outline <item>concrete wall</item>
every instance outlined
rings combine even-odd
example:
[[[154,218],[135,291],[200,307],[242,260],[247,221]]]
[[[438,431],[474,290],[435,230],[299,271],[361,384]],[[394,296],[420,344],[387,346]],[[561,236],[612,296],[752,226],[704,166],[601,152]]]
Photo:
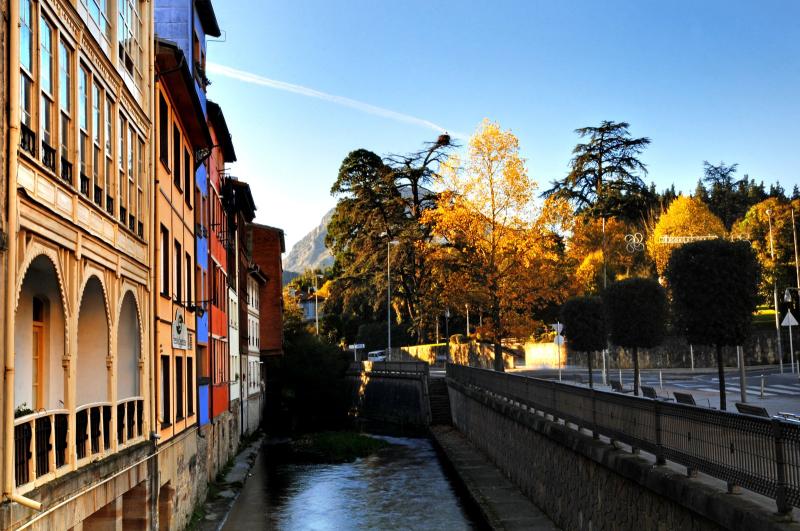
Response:
[[[691,367],[691,355],[689,345],[683,337],[668,336],[660,346],[652,349],[639,349],[639,366],[644,369],[655,368],[680,367],[687,368]],[[775,331],[767,328],[757,328],[743,347],[746,365],[778,364]],[[693,345],[694,367],[716,367],[716,354],[714,346]],[[609,369],[615,368],[629,369],[633,367],[631,353],[617,346],[609,352]],[[567,358],[568,365],[586,366],[586,354],[569,350]],[[726,366],[737,366],[737,356],[735,347],[724,348],[723,354]],[[783,329],[784,362],[788,364],[789,356],[788,337]],[[602,367],[601,353],[595,353],[593,360],[594,367]],[[800,347],[800,341],[795,341],[795,348]]]
[[[352,386],[352,404],[359,418],[405,426],[423,427],[428,425],[430,414],[427,387],[427,381],[425,377],[399,375],[381,375],[363,372],[359,374],[350,374],[348,378]]]
[[[105,297],[100,281],[95,277],[91,277],[87,283],[82,296],[78,321],[77,382],[76,390],[77,394],[77,405],[109,400],[107,383],[108,377],[108,371],[106,360],[109,354],[109,332],[108,321],[105,304]]]
[[[691,479],[666,467],[655,467],[651,462],[571,429],[489,396],[448,381],[454,425],[494,462],[509,479],[513,482],[562,529],[742,529],[782,529],[773,517],[774,505],[769,508],[757,504],[746,495],[730,495],[706,482]]]
[[[493,368],[494,358],[494,345],[489,343],[471,342],[462,344],[451,342],[449,345],[450,361],[457,364],[466,365],[483,368]],[[515,352],[503,346],[503,355],[505,368],[515,368]]]

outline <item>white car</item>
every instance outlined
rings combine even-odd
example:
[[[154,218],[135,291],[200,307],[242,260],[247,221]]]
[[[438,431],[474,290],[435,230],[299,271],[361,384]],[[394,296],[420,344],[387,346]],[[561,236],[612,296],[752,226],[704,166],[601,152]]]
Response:
[[[381,362],[386,361],[385,351],[381,350],[374,351],[368,352],[367,357],[367,361],[372,362]]]

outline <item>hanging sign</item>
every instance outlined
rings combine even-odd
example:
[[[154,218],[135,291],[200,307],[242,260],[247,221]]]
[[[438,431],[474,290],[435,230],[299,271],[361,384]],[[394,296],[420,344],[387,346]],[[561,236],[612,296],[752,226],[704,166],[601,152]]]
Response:
[[[187,324],[185,321],[183,309],[178,308],[175,313],[175,317],[172,323],[172,348],[183,350],[190,350],[189,336]]]

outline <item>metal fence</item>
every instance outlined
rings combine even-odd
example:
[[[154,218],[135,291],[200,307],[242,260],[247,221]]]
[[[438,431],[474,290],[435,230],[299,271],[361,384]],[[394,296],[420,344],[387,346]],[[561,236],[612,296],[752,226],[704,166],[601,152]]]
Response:
[[[800,423],[776,419],[764,418],[607,392],[546,380],[457,365],[447,364],[447,378],[468,387],[486,392],[574,424],[592,431],[595,436],[602,435],[651,452],[661,465],[667,459],[725,481],[730,485],[740,486],[775,499],[780,513],[790,512],[792,506],[800,507]]]
[[[374,374],[395,375],[403,375],[428,376],[429,372],[429,367],[428,363],[424,362],[400,361],[372,362],[351,362],[348,372],[352,374],[357,374],[363,372]]]

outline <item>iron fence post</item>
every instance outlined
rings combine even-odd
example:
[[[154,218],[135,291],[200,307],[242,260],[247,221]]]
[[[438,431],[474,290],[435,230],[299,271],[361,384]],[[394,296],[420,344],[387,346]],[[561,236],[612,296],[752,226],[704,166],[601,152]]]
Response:
[[[791,512],[791,507],[787,501],[786,467],[783,444],[783,426],[780,420],[773,419],[773,430],[775,445],[776,476],[777,480],[776,497],[777,510],[781,514],[785,514]]]
[[[656,400],[654,404],[655,422],[656,450],[656,465],[660,466],[665,465],[666,459],[665,461],[662,439],[662,416],[661,411],[662,405]]]
[[[591,404],[592,416],[592,435],[593,439],[599,439],[599,435],[597,427],[596,412],[596,398],[594,389],[590,389]]]

